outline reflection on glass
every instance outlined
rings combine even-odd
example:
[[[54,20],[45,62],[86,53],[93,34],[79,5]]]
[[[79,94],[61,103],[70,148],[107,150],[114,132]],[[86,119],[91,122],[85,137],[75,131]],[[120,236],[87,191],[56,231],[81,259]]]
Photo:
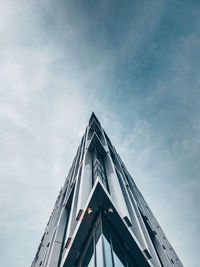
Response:
[[[94,255],[93,255],[88,265],[88,267],[94,267]]]
[[[95,232],[95,243],[96,245],[100,237],[101,233],[101,229],[100,224],[99,224]]]
[[[96,245],[96,266],[99,267],[103,267],[103,257],[102,242],[102,236],[101,236],[98,241]]]
[[[104,160],[101,154],[97,148],[96,153],[96,159],[94,161],[94,167],[93,165],[94,171],[94,182],[98,176],[99,177],[106,187],[108,189],[107,179],[106,177],[106,173],[104,165]]]
[[[121,267],[125,266],[125,261],[124,256],[116,241],[113,238],[113,255],[114,259],[115,267]]]
[[[96,252],[96,267],[103,267],[103,255],[102,240],[102,236],[100,224],[99,224],[96,230],[95,235]]]
[[[93,245],[93,241],[91,241],[91,242],[84,258],[84,259],[82,263],[82,267],[94,267],[94,260]]]
[[[84,256],[83,260],[79,266],[84,267],[134,267],[135,265],[132,260],[132,258],[127,252],[122,241],[119,238],[115,232],[111,230],[111,228],[106,224],[100,221],[95,231],[93,227],[92,239],[88,247]],[[104,225],[101,228],[101,223]]]
[[[108,267],[113,267],[112,261],[111,250],[110,245],[107,240],[105,236],[103,239],[104,243],[104,248],[105,262],[105,266]]]
[[[124,266],[118,257],[115,253],[113,253],[114,259],[115,267],[124,267]]]

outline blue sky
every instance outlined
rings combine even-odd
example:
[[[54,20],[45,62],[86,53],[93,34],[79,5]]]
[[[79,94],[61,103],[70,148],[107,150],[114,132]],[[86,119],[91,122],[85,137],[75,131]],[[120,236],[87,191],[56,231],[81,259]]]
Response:
[[[199,224],[200,182],[199,178],[200,168],[200,137],[200,28],[200,1],[158,0],[149,1],[87,0],[56,0],[28,0],[0,0],[0,120],[1,126],[0,135],[1,145],[0,156],[1,160],[0,169],[0,235],[1,239],[0,254],[2,266],[15,267],[30,266],[60,188],[63,184],[91,112],[95,112],[165,232],[168,238],[185,266],[195,267],[199,265],[199,246],[200,228]]]

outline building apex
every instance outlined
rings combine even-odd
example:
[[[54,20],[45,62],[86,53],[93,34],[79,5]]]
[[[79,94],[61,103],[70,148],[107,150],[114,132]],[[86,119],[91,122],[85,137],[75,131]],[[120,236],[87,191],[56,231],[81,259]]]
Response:
[[[89,120],[89,124],[90,126],[92,122],[94,119],[97,123],[97,124],[101,125],[98,119],[97,118],[97,117],[93,111],[92,113]]]

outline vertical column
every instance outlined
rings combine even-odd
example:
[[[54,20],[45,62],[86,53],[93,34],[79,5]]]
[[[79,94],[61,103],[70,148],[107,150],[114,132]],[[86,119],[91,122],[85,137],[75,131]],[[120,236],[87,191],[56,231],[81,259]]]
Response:
[[[90,152],[88,150],[88,146],[89,142],[86,136],[86,148],[84,152],[83,160],[82,165],[82,170],[80,178],[80,184],[78,197],[77,204],[76,215],[76,217],[78,220],[82,212],[87,201],[87,200],[92,188],[92,156]],[[88,133],[88,128],[87,131]]]
[[[110,190],[110,194],[119,211],[121,215],[125,220],[129,227],[130,225],[131,227],[131,222],[129,217],[129,213],[124,199],[123,195],[118,179],[115,169],[113,164],[112,159],[109,152],[108,151],[105,161],[105,167],[107,175],[109,190]]]

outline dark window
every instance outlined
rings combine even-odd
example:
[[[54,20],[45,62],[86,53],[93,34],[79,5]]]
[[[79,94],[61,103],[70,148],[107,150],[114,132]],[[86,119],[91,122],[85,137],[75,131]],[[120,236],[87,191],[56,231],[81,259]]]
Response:
[[[136,267],[136,265],[118,237],[113,231],[109,225],[104,220],[100,215],[95,225],[92,230],[91,234],[88,238],[88,241],[84,244],[83,252],[80,258],[76,267]]]
[[[125,264],[125,259],[123,254],[118,244],[118,242],[116,242],[116,240],[112,238],[113,251],[113,255],[114,259],[115,267],[121,267],[125,266],[126,262]]]
[[[103,249],[102,245],[103,245],[102,241],[102,237],[101,224],[99,224],[96,231],[95,236],[95,243],[96,259],[96,267],[102,267],[103,265]]]
[[[88,267],[86,266],[90,267],[93,267],[94,265],[94,257],[93,244],[93,240],[91,241],[85,256],[83,261],[82,263],[82,267]]]
[[[98,177],[99,177],[109,192],[109,189],[107,179],[106,172],[105,168],[104,159],[102,155],[98,149],[95,149],[94,153],[93,154],[93,184],[97,178]]]

